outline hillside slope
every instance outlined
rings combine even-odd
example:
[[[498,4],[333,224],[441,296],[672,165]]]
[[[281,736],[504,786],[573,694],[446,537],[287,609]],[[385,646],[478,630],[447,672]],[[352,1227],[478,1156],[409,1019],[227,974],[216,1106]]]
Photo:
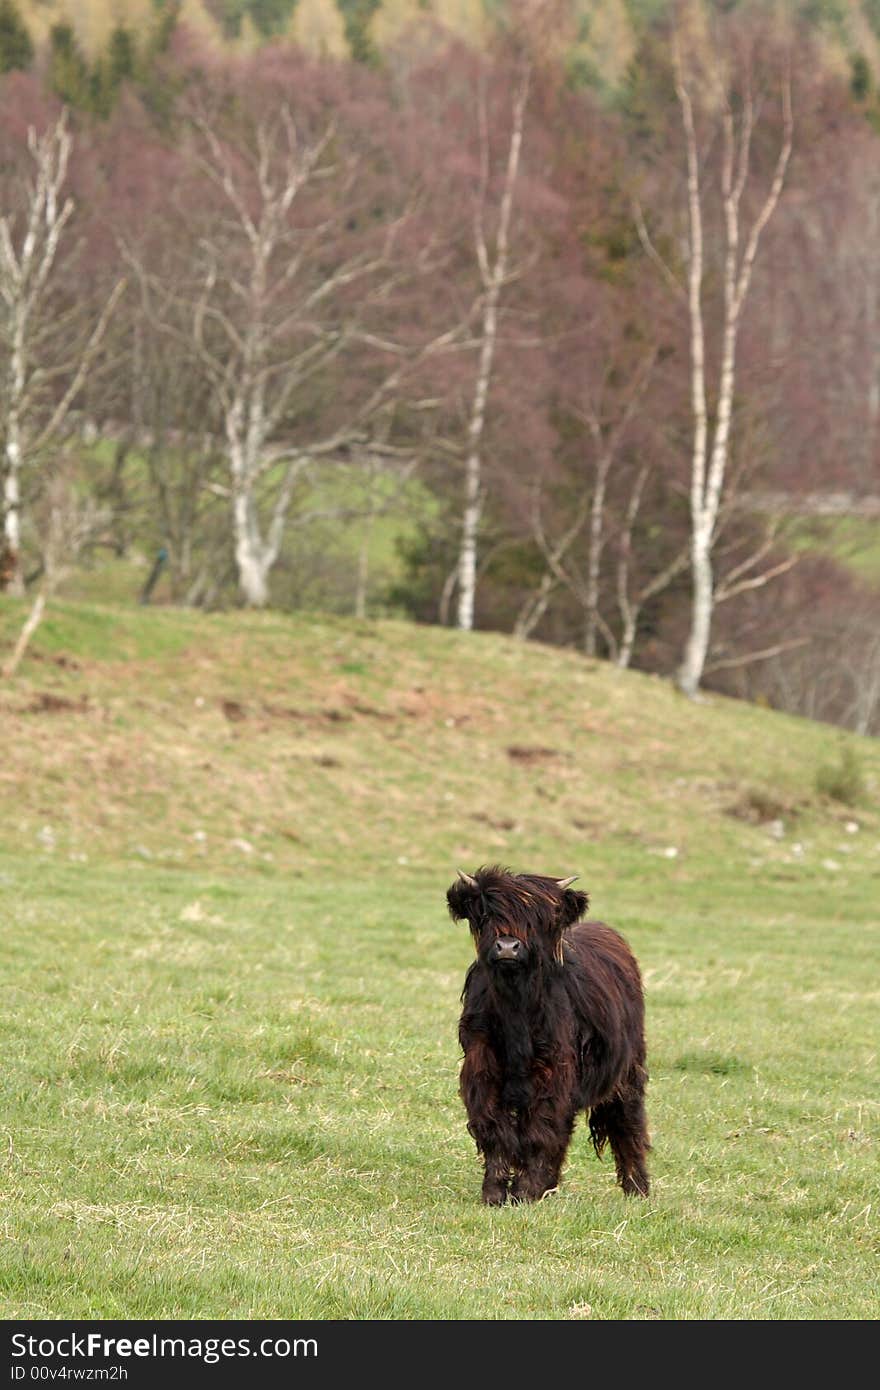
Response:
[[[349,872],[404,867],[425,872],[494,859],[567,873],[604,861],[607,846],[639,855],[668,855],[686,872],[724,858],[797,863],[802,873],[845,842],[847,864],[868,851],[870,834],[876,832],[880,755],[877,742],[719,697],[692,705],[658,678],[629,673],[566,651],[489,634],[469,635],[401,623],[240,614],[203,616],[185,612],[59,604],[48,616],[17,679],[0,690],[6,752],[0,774],[7,807],[2,836],[18,846],[51,846],[63,855],[142,857],[220,867],[250,861],[301,874],[336,862]],[[845,747],[855,750],[866,793],[857,809],[817,792],[819,770],[837,767]],[[0,609],[0,637],[10,644],[20,610],[8,599]],[[868,834],[846,833],[855,816]]]

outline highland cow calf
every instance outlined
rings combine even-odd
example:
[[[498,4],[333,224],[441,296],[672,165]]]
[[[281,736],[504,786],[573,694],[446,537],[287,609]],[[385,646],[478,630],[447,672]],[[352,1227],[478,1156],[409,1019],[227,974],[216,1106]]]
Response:
[[[484,1161],[483,1202],[495,1205],[511,1200],[532,1202],[556,1187],[579,1110],[587,1111],[592,1142],[599,1156],[607,1142],[614,1156],[619,1184],[625,1194],[649,1194],[646,1154],[650,1148],[643,1101],[646,1082],[643,997],[638,964],[623,938],[603,923],[578,921],[589,905],[587,894],[570,889],[573,880],[512,873],[499,867],[483,867],[473,876],[461,872],[446,894],[451,917],[468,921],[478,956],[466,975],[459,1035],[464,1057],[459,1081],[470,1132]]]

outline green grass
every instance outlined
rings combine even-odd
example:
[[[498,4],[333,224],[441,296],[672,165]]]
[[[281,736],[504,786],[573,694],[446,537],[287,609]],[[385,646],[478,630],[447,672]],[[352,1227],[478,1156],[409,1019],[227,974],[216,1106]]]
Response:
[[[875,587],[880,585],[880,520],[855,516],[799,518],[788,523],[785,529],[785,539],[794,551],[827,555],[836,560],[866,583]]]
[[[2,1281],[5,1317],[518,1319],[873,1318],[877,1305],[877,1047],[880,751],[875,741],[847,739],[864,767],[866,798],[857,810],[818,794],[815,771],[839,755],[840,731],[722,700],[691,706],[663,683],[539,646],[400,625],[56,605],[15,682],[0,689],[4,950],[0,958]],[[479,1166],[456,1092],[458,995],[471,952],[466,932],[448,921],[443,895],[456,870],[496,859],[526,870],[581,874],[596,913],[624,931],[641,960],[647,993],[654,1192],[648,1203],[625,1202],[579,1126],[559,1194],[531,1208],[481,1208]],[[9,646],[22,610],[0,602],[0,641]]]
[[[315,607],[347,614],[354,612],[358,570],[365,549],[367,565],[366,608],[372,615],[388,615],[388,593],[403,576],[401,545],[415,537],[419,521],[435,514],[437,501],[419,481],[381,474],[371,478],[363,468],[333,463],[304,481],[292,507],[289,541],[273,576],[273,596],[281,608]],[[132,605],[138,602],[161,544],[167,541],[156,516],[155,495],[146,456],[135,448],[126,454],[122,480],[125,490],[125,555],[119,555],[106,546],[89,549],[63,579],[58,592],[70,602],[86,605]],[[83,493],[104,495],[109,487],[118,445],[103,438],[81,451],[80,466],[88,481]],[[204,513],[191,536],[193,581],[211,536],[216,547],[217,518],[222,514],[222,504],[216,504],[213,518]],[[177,505],[185,491],[187,460],[165,454],[172,505]],[[157,608],[174,602],[171,569],[166,564],[151,592],[150,604]],[[235,601],[234,589],[221,590],[218,606]],[[284,471],[279,465],[276,487]],[[182,593],[189,585],[181,579]],[[217,475],[223,480],[222,464]]]

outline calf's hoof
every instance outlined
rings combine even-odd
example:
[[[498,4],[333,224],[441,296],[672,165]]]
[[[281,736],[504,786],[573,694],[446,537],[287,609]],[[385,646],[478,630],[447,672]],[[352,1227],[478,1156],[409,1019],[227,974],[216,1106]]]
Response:
[[[556,1193],[558,1189],[557,1185],[546,1186],[542,1183],[538,1183],[523,1181],[518,1181],[513,1184],[510,1194],[511,1201],[517,1203],[529,1203],[539,1201]]]
[[[487,1205],[494,1206],[498,1206],[502,1205],[506,1202],[508,1194],[506,1185],[498,1181],[487,1182],[483,1183],[482,1194],[482,1202]]]
[[[647,1174],[628,1174],[620,1180],[620,1185],[625,1196],[629,1197],[636,1196],[648,1198],[650,1190],[650,1182]]]

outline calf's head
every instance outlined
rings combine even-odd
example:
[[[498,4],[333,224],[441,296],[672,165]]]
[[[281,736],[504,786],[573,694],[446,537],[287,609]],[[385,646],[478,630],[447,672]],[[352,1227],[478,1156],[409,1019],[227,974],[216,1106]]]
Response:
[[[474,876],[461,872],[446,894],[449,911],[454,920],[467,920],[472,934],[478,959],[494,973],[503,974],[533,970],[542,964],[562,959],[562,934],[565,928],[579,919],[588,907],[587,893],[573,891],[570,886],[577,876],[560,879],[538,875],[516,874],[497,866],[479,868]]]

